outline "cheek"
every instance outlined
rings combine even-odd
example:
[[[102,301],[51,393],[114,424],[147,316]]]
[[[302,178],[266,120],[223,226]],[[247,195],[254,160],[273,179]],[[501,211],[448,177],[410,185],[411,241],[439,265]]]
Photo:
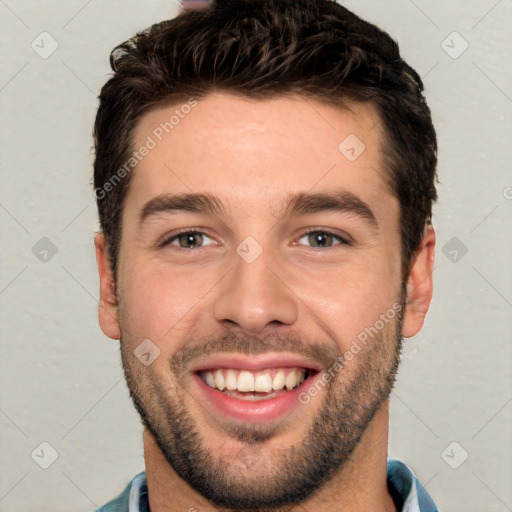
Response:
[[[214,272],[170,269],[169,265],[158,262],[145,261],[139,263],[133,258],[133,264],[123,269],[124,278],[121,285],[122,313],[121,321],[123,330],[134,339],[141,339],[149,338],[159,345],[162,349],[168,346],[170,340],[177,339],[181,340],[183,336],[190,336],[197,321],[195,317],[207,301],[209,292],[217,280]]]
[[[367,329],[375,325],[382,315],[392,316],[395,311],[400,285],[398,266],[391,274],[387,268],[381,272],[376,266],[372,266],[362,260],[360,263],[323,273],[317,273],[315,277],[305,274],[292,290],[303,290],[298,295],[307,307],[304,313],[311,316],[311,321],[323,327],[336,341],[341,351],[348,349],[354,339]],[[380,259],[380,267],[384,267]]]

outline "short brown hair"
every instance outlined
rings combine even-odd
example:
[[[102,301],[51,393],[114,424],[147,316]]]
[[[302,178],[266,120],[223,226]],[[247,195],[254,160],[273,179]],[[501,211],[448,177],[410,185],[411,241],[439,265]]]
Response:
[[[114,49],[110,57],[113,75],[102,88],[94,130],[95,148],[94,181],[101,228],[105,234],[114,272],[117,268],[123,201],[129,186],[131,173],[123,173],[123,178],[114,183],[112,179],[133,151],[133,130],[142,114],[155,105],[184,101],[192,97],[198,99],[213,91],[224,91],[252,98],[263,99],[291,93],[307,96],[329,104],[343,105],[343,100],[363,101],[374,105],[381,121],[383,137],[382,152],[390,187],[400,202],[403,275],[407,275],[427,224],[431,221],[432,205],[436,198],[437,141],[429,109],[424,98],[421,78],[400,56],[397,43],[386,33],[331,0],[218,0],[204,10],[183,12],[175,18],[154,25]]]

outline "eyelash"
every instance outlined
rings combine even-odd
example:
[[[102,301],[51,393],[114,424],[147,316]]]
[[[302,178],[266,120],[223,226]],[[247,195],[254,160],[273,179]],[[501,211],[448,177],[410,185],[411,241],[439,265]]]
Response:
[[[307,231],[300,236],[297,240],[300,240],[308,236],[313,233],[321,233],[334,239],[338,240],[339,243],[329,247],[324,248],[320,247],[310,247],[318,250],[326,249],[330,249],[336,245],[347,245],[349,246],[353,244],[349,239],[324,229],[313,228]],[[208,234],[203,231],[198,230],[188,228],[190,229],[184,229],[172,234],[171,236],[165,239],[157,246],[160,248],[170,245],[182,234],[198,234],[206,236],[208,238],[213,239]],[[178,248],[186,251],[190,251],[192,249],[188,249],[178,246]]]
[[[181,234],[198,234],[203,235],[211,239],[213,238],[203,231],[198,230],[188,228],[190,229],[184,229],[174,233],[170,236],[164,239],[157,247],[162,248],[168,245],[171,245],[172,242],[178,239]],[[185,250],[190,251],[190,249],[186,249],[178,246],[178,249],[182,249]]]
[[[351,241],[346,237],[344,237],[333,232],[325,229],[314,228],[307,231],[300,236],[299,240],[303,238],[308,236],[313,233],[321,233],[339,241],[339,244],[334,244],[333,246],[325,248],[328,249],[334,247],[334,245],[351,245]],[[323,248],[313,247],[311,248],[317,249],[321,249]]]

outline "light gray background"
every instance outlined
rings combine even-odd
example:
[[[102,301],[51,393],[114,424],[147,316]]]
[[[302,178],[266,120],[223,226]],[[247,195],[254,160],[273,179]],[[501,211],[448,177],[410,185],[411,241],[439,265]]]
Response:
[[[2,248],[0,291],[2,348],[1,365],[1,459],[0,510],[12,512],[86,511],[104,503],[122,490],[128,480],[143,468],[141,426],[129,399],[121,370],[117,342],[105,338],[97,324],[98,285],[92,239],[98,224],[92,190],[92,128],[99,89],[108,77],[108,53],[117,44],[156,21],[174,16],[178,10],[172,1],[82,0],[55,1],[0,0],[2,74],[0,79],[2,175],[0,201]],[[410,463],[444,512],[512,511],[511,427],[512,423],[511,333],[512,329],[511,229],[512,197],[512,137],[511,0],[454,1],[351,1],[343,3],[360,15],[380,25],[399,41],[404,57],[423,75],[440,142],[440,197],[435,213],[438,243],[434,301],[423,332],[406,343],[402,368],[391,402],[390,454]],[[60,46],[46,59],[31,48],[32,40],[40,53],[50,50],[51,40],[40,33],[47,31]],[[51,449],[39,443],[47,441],[59,456],[46,471],[37,464],[51,462]],[[45,254],[47,241],[33,248],[43,236],[51,240],[58,252]],[[469,49],[454,59],[466,42]]]

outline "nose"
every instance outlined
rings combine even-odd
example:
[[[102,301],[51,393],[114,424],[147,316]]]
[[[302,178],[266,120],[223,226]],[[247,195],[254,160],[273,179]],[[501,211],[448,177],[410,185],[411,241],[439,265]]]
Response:
[[[213,310],[215,319],[229,328],[235,326],[257,335],[270,326],[290,325],[296,322],[298,314],[298,299],[279,274],[277,262],[266,255],[268,251],[264,251],[256,260],[249,263],[237,254],[234,254],[234,265],[221,281],[216,289],[216,293]]]

